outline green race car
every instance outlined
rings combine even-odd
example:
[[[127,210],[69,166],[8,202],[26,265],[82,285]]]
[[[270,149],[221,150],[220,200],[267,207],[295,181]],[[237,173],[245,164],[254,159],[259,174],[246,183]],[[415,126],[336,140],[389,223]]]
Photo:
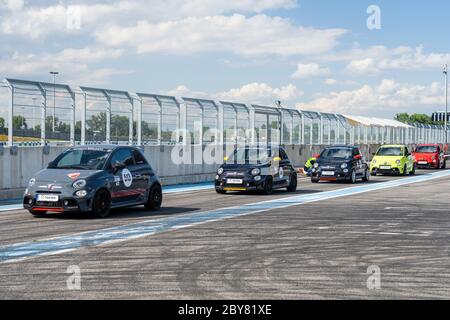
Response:
[[[377,154],[376,152],[370,166],[370,170],[373,176],[378,174],[401,175],[406,176],[409,172],[409,174],[414,175],[416,171],[416,165],[413,157],[408,149],[406,145],[384,145],[378,149]]]

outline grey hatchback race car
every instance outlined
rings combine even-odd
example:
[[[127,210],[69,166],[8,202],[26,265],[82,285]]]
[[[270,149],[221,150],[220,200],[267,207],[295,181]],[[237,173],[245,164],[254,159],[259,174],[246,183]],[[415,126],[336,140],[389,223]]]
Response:
[[[149,210],[158,210],[162,203],[162,191],[161,182],[139,148],[113,145],[99,145],[75,147],[67,150],[50,163],[47,168],[37,173],[30,181],[24,195],[23,205],[33,216],[41,216],[48,213],[83,212],[92,212],[96,217],[103,218],[107,217],[112,208],[126,207],[144,205]]]

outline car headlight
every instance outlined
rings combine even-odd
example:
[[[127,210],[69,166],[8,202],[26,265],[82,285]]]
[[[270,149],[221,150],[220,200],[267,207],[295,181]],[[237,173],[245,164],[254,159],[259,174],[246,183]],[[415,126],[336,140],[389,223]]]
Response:
[[[348,166],[348,164],[347,163],[343,163],[341,166],[342,169],[346,169]]]
[[[318,162],[317,164],[316,162],[314,165],[314,168],[318,168],[319,166]]]
[[[258,182],[261,181],[262,177],[261,176],[257,176],[253,179]]]
[[[86,180],[78,180],[74,182],[72,186],[73,186],[74,189],[81,189],[85,187],[87,183],[86,184]]]
[[[260,174],[261,172],[262,171],[258,168],[256,168],[252,170],[251,174],[254,176],[256,176]]]
[[[401,160],[397,160],[396,162],[398,166],[399,165],[401,164]]]
[[[223,167],[222,169],[221,167],[218,171],[218,175],[222,175],[224,171]]]
[[[377,162],[377,160],[375,159],[371,162],[374,164],[378,163]]]
[[[36,180],[37,179],[34,178],[30,179],[28,186],[29,184],[29,187],[33,187],[35,185],[36,181]]]
[[[80,190],[78,191],[74,194],[78,197],[82,198],[87,196],[87,191],[85,190]]]

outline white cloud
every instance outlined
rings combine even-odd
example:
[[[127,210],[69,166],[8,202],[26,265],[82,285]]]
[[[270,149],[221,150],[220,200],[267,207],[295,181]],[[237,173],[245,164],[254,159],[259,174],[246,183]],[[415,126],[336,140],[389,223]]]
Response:
[[[445,63],[450,61],[450,53],[424,53],[424,46],[419,46],[416,48],[401,46],[393,49],[383,46],[374,46],[366,48],[362,48],[357,45],[345,52],[341,52],[330,54],[325,54],[318,58],[319,61],[336,62],[347,62],[346,70],[350,73],[365,74],[369,73],[374,74],[389,70],[419,70],[435,68],[439,68]]]
[[[88,83],[91,85],[104,83],[109,77],[119,74],[129,73],[131,71],[116,70],[112,68],[92,68],[91,64],[104,61],[110,59],[115,59],[121,56],[123,52],[120,50],[104,49],[99,47],[86,47],[78,49],[68,48],[56,53],[45,53],[40,55],[15,53],[11,56],[0,59],[0,73],[5,74],[11,77],[23,76],[28,77],[39,75],[48,74],[49,70],[57,70],[63,75],[65,80],[72,83]]]
[[[330,78],[325,80],[325,84],[330,86],[333,85],[337,84],[337,80],[335,79]]]
[[[188,17],[199,17],[207,15],[213,15],[239,12],[244,13],[260,13],[267,10],[275,9],[292,8],[297,6],[297,0],[172,0],[141,0],[127,1],[119,0],[97,3],[85,0],[76,2],[81,14],[82,28],[76,32],[81,33],[90,33],[93,29],[111,22],[127,24],[134,21],[143,20],[157,22],[180,19]],[[22,0],[2,0],[7,7],[13,11],[2,17],[1,30],[6,34],[22,35],[28,37],[37,38],[51,35],[69,33],[74,33],[74,31],[66,28],[69,6],[61,2],[53,5],[37,5],[30,1],[25,8]]]
[[[215,94],[215,98],[222,100],[241,101],[246,103],[263,104],[274,104],[275,100],[292,101],[298,98],[304,94],[303,92],[297,89],[297,87],[291,84],[278,88],[273,88],[265,83],[250,83],[238,88],[232,89],[228,91]]]
[[[160,52],[178,54],[187,54],[203,52],[231,52],[235,54],[251,56],[272,54],[284,56],[293,55],[302,55],[323,53],[333,48],[337,43],[338,38],[344,34],[346,30],[338,29],[327,29],[323,30],[300,27],[293,24],[291,20],[278,17],[271,17],[264,15],[258,15],[248,18],[238,13],[231,16],[219,16],[191,17],[180,20],[157,23],[151,23],[147,21],[141,21],[130,27],[122,27],[118,25],[112,25],[104,28],[96,34],[98,41],[106,45],[115,46],[127,46],[135,48],[138,53]]]
[[[12,11],[16,11],[22,9],[24,5],[24,0],[2,0],[0,4],[4,6],[8,9]]]
[[[166,92],[164,93],[171,96],[182,97],[199,98],[203,98],[207,99],[210,97],[207,93],[199,91],[193,91],[189,89],[186,85],[180,85],[174,89],[173,89]]]
[[[296,72],[292,75],[292,78],[297,79],[305,79],[317,77],[321,77],[329,75],[331,73],[330,69],[320,67],[320,65],[316,63],[310,63],[308,64],[298,64]]]
[[[432,83],[428,85],[402,84],[389,79],[383,79],[380,84],[375,86],[365,85],[355,90],[349,90],[337,92],[331,92],[327,95],[323,95],[308,103],[302,104],[297,106],[305,109],[326,112],[350,114],[377,114],[390,112],[394,113],[401,112],[423,112],[428,113],[435,110],[444,103],[443,93],[443,86],[439,83]]]

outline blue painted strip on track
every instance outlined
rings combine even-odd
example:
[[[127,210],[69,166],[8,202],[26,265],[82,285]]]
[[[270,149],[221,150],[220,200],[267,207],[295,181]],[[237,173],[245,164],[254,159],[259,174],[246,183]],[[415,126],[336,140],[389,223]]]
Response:
[[[188,192],[192,192],[213,189],[215,184],[211,183],[201,183],[197,184],[186,184],[173,186],[169,186],[163,187],[164,194],[170,194]],[[0,205],[0,212],[3,212],[23,209],[23,205],[21,203],[22,199],[13,199],[18,201],[16,204],[4,205]],[[7,201],[13,201],[12,199]],[[2,202],[6,202],[6,200]]]
[[[354,195],[379,190],[397,187],[439,178],[450,177],[450,170],[441,172],[375,184],[368,184],[327,192],[297,196],[238,206],[197,213],[146,221],[138,223],[86,232],[78,234],[58,237],[53,239],[11,245],[0,247],[0,263],[16,261],[39,256],[55,254],[74,250],[144,237],[158,233],[176,230],[189,227],[194,225],[247,215],[290,207],[313,202]]]

